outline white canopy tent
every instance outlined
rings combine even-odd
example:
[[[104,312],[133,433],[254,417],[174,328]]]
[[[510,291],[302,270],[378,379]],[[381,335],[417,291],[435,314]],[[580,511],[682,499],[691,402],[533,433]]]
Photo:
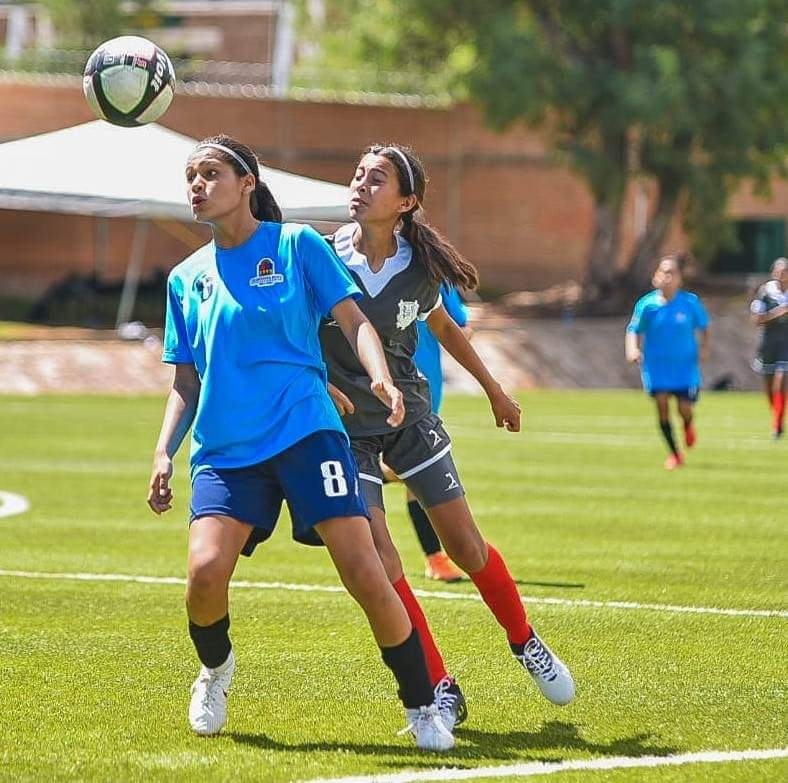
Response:
[[[146,242],[148,219],[192,221],[191,211],[186,201],[185,162],[198,141],[154,124],[132,129],[116,127],[100,119],[77,126],[0,144],[0,209],[41,211],[102,217],[139,217],[130,255],[117,319],[119,324],[128,320],[132,313]],[[261,166],[260,173],[282,209],[284,219],[305,222],[342,222],[347,220],[347,187]]]
[[[184,174],[186,158],[198,141],[154,124],[131,129],[117,127],[99,120],[68,128],[0,144],[0,208],[118,217],[134,217],[191,220],[191,213],[187,204]],[[347,187],[261,166],[261,175],[281,206],[285,220],[342,222],[347,219]]]

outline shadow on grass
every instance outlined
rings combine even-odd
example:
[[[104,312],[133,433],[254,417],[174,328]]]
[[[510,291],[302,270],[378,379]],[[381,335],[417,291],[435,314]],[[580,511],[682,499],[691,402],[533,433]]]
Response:
[[[298,752],[311,753],[317,752],[349,754],[360,757],[387,757],[393,760],[388,763],[398,766],[434,766],[436,759],[443,761],[451,759],[453,765],[456,758],[470,758],[475,755],[471,749],[457,748],[449,754],[424,754],[413,746],[412,739],[402,737],[399,744],[322,741],[285,743],[274,739],[264,734],[254,734],[238,732],[227,732],[224,736],[237,743],[267,751],[282,751],[288,753]],[[401,764],[392,759],[402,759]]]
[[[565,589],[583,589],[587,587],[585,583],[558,582],[542,581],[534,581],[514,579],[515,584],[521,586],[528,586],[547,587]],[[433,589],[441,589],[439,590],[468,587],[473,587],[467,578],[454,582],[442,582],[438,584],[434,581],[423,580]]]
[[[552,582],[544,581],[531,581],[514,579],[516,585],[531,586],[550,587],[566,589],[583,589],[586,587],[585,583]]]
[[[656,737],[652,734],[643,733],[613,740],[607,743],[589,742],[582,737],[576,724],[558,721],[551,721],[542,725],[539,730],[532,732],[519,731],[507,732],[495,732],[459,727],[456,732],[459,739],[472,742],[477,750],[481,750],[491,758],[508,759],[519,757],[523,750],[570,751],[573,758],[576,751],[602,756],[642,756],[646,755],[663,756],[675,754],[679,749],[672,746],[662,746],[655,743]],[[567,757],[562,755],[549,760],[564,761]]]
[[[496,732],[459,728],[456,735],[461,744],[451,752],[443,754],[422,754],[404,738],[401,744],[379,744],[351,742],[326,742],[284,743],[263,734],[231,732],[224,735],[235,742],[264,750],[299,752],[351,753],[358,756],[385,756],[395,758],[390,762],[395,766],[434,767],[438,759],[441,764],[462,768],[471,768],[477,764],[462,763],[473,761],[522,761],[560,762],[575,758],[578,752],[601,756],[667,756],[678,752],[676,747],[656,745],[654,734],[639,734],[614,740],[608,743],[586,742],[575,724],[553,721],[544,724],[538,731]],[[534,757],[528,751],[549,751],[551,755]]]

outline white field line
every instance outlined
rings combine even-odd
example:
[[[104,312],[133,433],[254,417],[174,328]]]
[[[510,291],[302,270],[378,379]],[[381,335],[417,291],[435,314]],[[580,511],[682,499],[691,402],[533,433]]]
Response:
[[[530,762],[503,766],[481,767],[473,769],[441,768],[385,774],[312,779],[305,783],[421,783],[427,781],[447,781],[476,780],[486,778],[521,778],[541,776],[571,771],[591,771],[658,767],[768,760],[788,757],[788,747],[773,749],[732,751],[706,751],[667,756],[616,757],[558,762]]]
[[[622,601],[609,601],[532,596],[521,596],[526,604],[587,608],[717,615],[740,617],[771,617],[788,619],[788,611],[765,609],[738,609],[690,606]],[[115,582],[172,585],[186,585],[186,580],[181,577],[161,577],[138,575],[116,574],[38,572],[0,569],[0,577],[78,581]],[[230,586],[239,589],[296,591],[301,592],[346,593],[342,586],[235,580]],[[445,600],[461,600],[480,601],[481,597],[476,593],[456,593],[415,589],[414,593],[421,598]]]
[[[4,491],[0,491],[0,518],[7,517],[27,511],[30,507],[30,503],[24,496]]]

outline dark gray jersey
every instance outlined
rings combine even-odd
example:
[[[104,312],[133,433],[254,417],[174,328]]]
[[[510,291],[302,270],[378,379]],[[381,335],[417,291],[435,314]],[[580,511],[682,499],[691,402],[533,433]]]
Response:
[[[357,303],[379,334],[394,383],[403,392],[406,414],[402,427],[415,422],[432,412],[428,383],[418,372],[413,360],[418,338],[416,321],[427,317],[441,302],[439,286],[428,278],[425,268],[412,258],[412,249],[406,239],[397,234],[398,249],[395,255],[387,259],[382,269],[374,274],[368,267],[366,257],[354,250],[352,237],[357,225],[353,223],[341,227],[334,236],[334,247],[339,257],[345,264],[365,296]],[[321,325],[320,339],[330,381],[351,399],[355,407],[355,414],[343,416],[343,421],[350,436],[378,435],[392,431],[386,420],[390,412],[370,391],[370,380],[338,326],[332,322]]]
[[[788,304],[788,292],[783,291],[776,280],[771,280],[759,287],[755,298],[751,304],[751,312],[760,315],[766,314],[775,309],[784,306]],[[783,316],[772,320],[763,325],[765,330],[785,331],[788,327],[788,316]]]
[[[776,362],[783,362],[788,360],[788,315],[783,315],[764,323],[761,329],[761,341],[758,351],[761,359],[765,365],[772,365]],[[751,304],[751,312],[760,315],[764,315],[779,307],[788,305],[788,292],[783,291],[777,281],[770,280],[759,288],[755,298]]]

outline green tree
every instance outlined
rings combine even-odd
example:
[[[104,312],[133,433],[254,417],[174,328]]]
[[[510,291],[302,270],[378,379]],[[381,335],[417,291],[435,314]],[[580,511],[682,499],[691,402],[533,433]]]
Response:
[[[643,289],[648,283],[653,262],[679,207],[699,258],[707,258],[725,238],[722,228],[728,196],[743,179],[750,178],[763,190],[776,172],[784,173],[788,146],[788,0],[492,0],[346,0],[367,16],[356,21],[356,50],[391,67],[416,64],[427,73],[443,70],[459,97],[467,97],[481,105],[490,124],[500,130],[520,120],[543,130],[555,151],[586,181],[595,201],[595,231],[587,256],[587,284],[592,297],[605,302],[625,288]],[[617,270],[622,208],[628,185],[637,180],[650,183],[657,193],[654,213],[621,274]]]
[[[131,30],[146,29],[158,23],[160,15],[156,11],[157,0],[139,0],[129,3],[124,3],[120,0],[40,0],[41,5],[49,11],[61,46],[68,48],[92,48],[102,41],[122,34]]]
[[[447,70],[420,67],[424,64],[409,58],[402,42],[397,46],[396,2],[392,0],[329,0],[319,3],[322,13],[315,15],[314,0],[294,0],[300,44],[300,55],[295,66],[293,80],[297,86],[344,90],[361,90],[375,92],[403,92],[448,95]]]
[[[60,45],[66,48],[91,48],[106,39],[120,34],[123,26],[123,17],[120,0],[41,0],[41,4],[49,11]]]

